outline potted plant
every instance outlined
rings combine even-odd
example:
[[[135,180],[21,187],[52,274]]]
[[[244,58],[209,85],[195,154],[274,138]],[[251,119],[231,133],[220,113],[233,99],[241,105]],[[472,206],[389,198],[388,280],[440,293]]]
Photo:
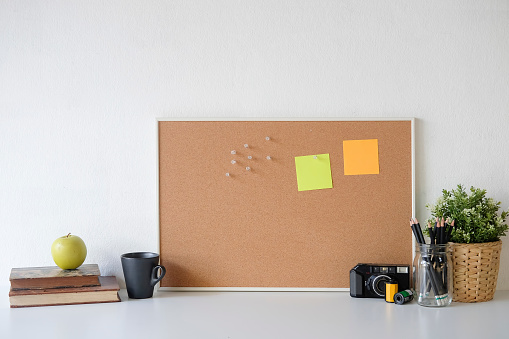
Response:
[[[501,203],[491,198],[486,197],[486,190],[472,187],[468,193],[462,185],[458,185],[456,189],[442,191],[442,196],[438,198],[435,204],[426,204],[427,209],[431,212],[432,218],[428,221],[433,223],[438,218],[448,218],[455,221],[450,238],[452,251],[454,295],[454,301],[471,302],[487,301],[493,299],[497,282],[501,248],[501,237],[505,235],[509,227],[505,222],[509,211],[499,211]]]

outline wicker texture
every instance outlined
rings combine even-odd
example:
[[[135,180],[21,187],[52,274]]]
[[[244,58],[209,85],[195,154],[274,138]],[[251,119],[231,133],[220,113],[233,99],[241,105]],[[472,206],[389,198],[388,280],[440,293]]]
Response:
[[[455,243],[452,244],[453,275],[454,293],[453,301],[462,302],[480,302],[492,300],[496,289],[499,268],[501,247],[502,243],[500,240],[496,242],[467,244]]]

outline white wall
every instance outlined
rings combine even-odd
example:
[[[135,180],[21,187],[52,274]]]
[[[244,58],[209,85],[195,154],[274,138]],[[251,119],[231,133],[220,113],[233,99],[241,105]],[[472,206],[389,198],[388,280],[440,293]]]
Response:
[[[507,136],[509,124],[509,2],[449,0],[261,1],[226,0],[222,1],[30,1],[0,0],[0,285],[7,285],[11,267],[53,265],[49,249],[54,239],[71,231],[86,240],[90,252],[86,262],[99,264],[103,274],[113,274],[123,279],[118,255],[133,250],[155,251],[158,247],[155,117],[416,117],[416,186],[417,218],[429,217],[424,205],[439,196],[442,188],[452,189],[458,183],[486,188],[489,194],[509,208],[509,145]],[[505,240],[498,288],[509,289],[509,239]]]

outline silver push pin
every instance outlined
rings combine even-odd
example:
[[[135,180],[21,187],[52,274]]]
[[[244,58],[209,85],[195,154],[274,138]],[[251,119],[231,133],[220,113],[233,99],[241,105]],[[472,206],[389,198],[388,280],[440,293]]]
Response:
[[[251,169],[248,165],[246,168],[247,171],[250,171]]]
[[[271,160],[272,159],[270,155],[267,155],[266,158],[267,160]]]
[[[267,136],[266,135],[265,140],[269,141],[271,139],[269,138],[271,137]]]
[[[315,156],[314,154],[313,159],[318,159],[316,155]]]
[[[231,160],[231,163],[234,164],[236,163],[236,160]]]
[[[252,158],[252,156],[250,155],[246,157],[248,158],[247,159],[251,160]]]
[[[250,146],[248,144],[244,144],[244,147],[247,148]]]
[[[231,152],[232,155],[235,155],[236,153],[235,149],[234,151],[233,149]]]
[[[226,175],[226,177],[230,177],[230,173],[227,172]]]

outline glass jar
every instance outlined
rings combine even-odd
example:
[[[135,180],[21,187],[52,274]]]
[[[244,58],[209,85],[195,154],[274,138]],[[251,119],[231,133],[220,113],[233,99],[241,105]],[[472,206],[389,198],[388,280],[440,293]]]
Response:
[[[418,251],[414,260],[413,278],[415,294],[415,298],[420,306],[436,307],[443,307],[448,305],[452,302],[453,295],[451,250],[448,244],[419,244]]]

